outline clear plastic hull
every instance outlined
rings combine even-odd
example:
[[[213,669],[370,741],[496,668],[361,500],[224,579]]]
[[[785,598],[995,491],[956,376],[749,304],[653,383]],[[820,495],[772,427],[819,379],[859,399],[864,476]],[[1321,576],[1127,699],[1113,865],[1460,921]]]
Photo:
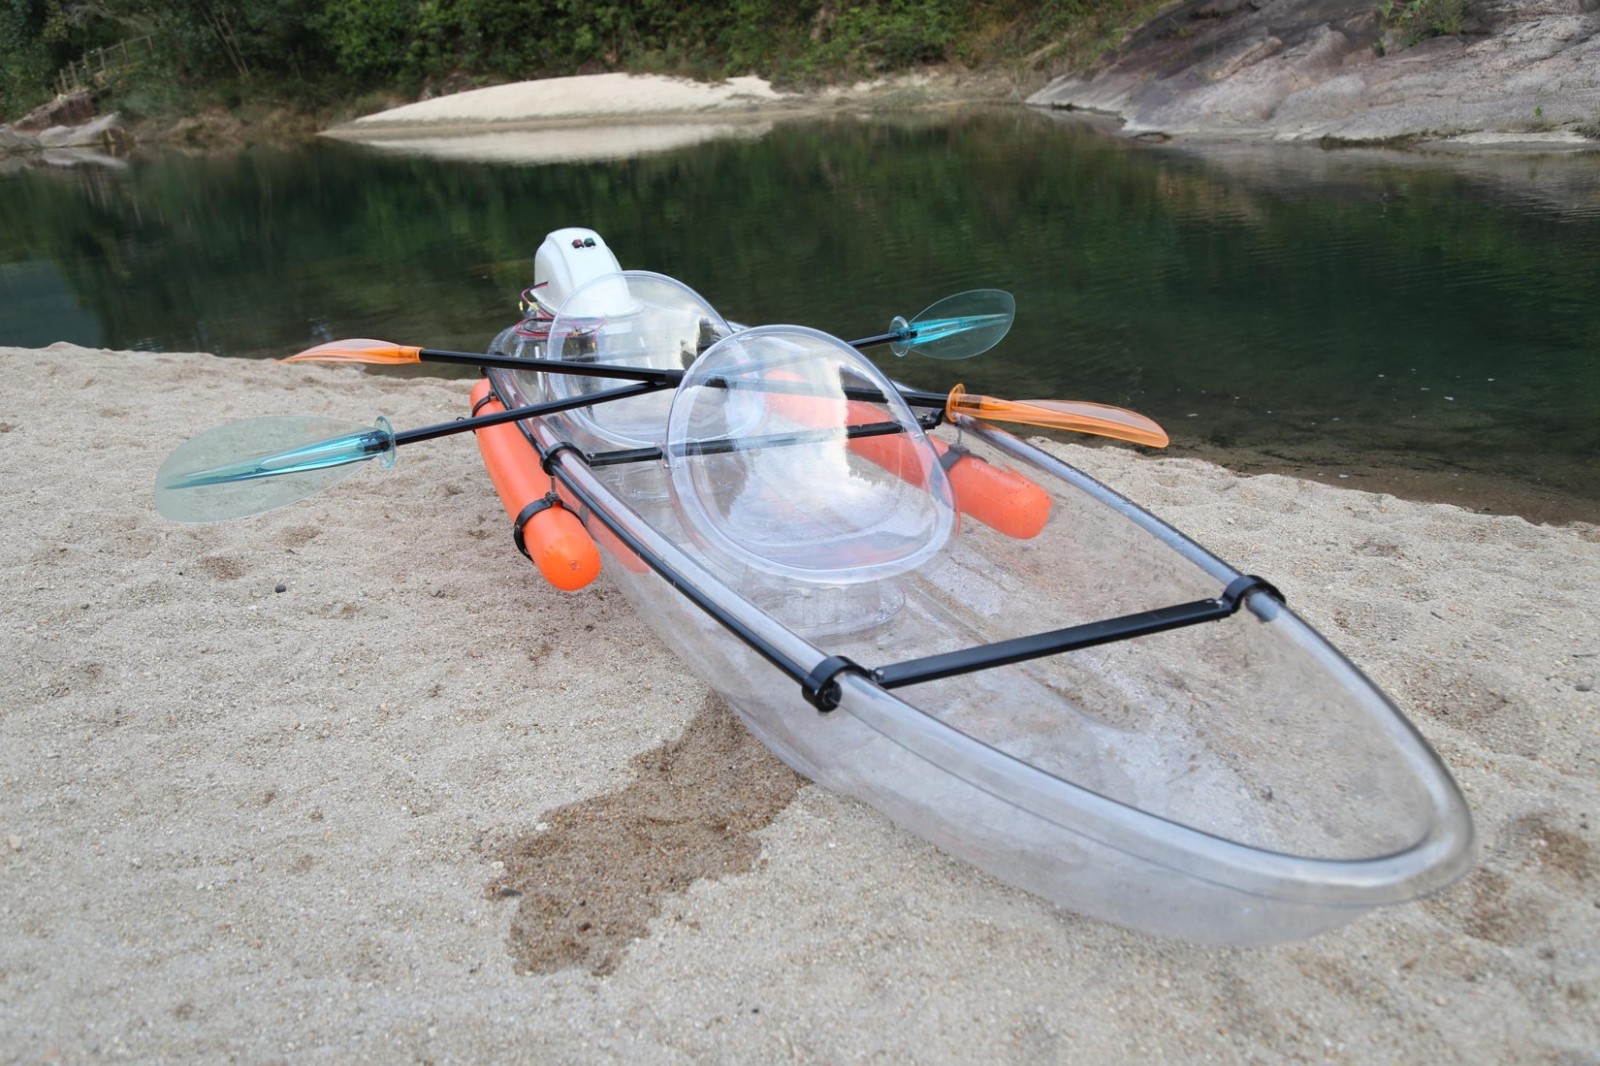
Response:
[[[1050,496],[1049,519],[1037,535],[1015,539],[967,517],[937,556],[910,573],[854,585],[801,584],[704,554],[683,526],[660,461],[592,469],[567,451],[555,463],[597,505],[588,522],[606,554],[605,570],[679,655],[728,700],[755,734],[787,764],[830,789],[859,798],[922,837],[1010,883],[1082,912],[1138,929],[1203,942],[1257,944],[1308,936],[1348,922],[1375,906],[1413,899],[1451,882],[1470,863],[1471,821],[1456,785],[1431,749],[1381,691],[1288,609],[1262,592],[1225,620],[886,691],[861,673],[841,673],[839,707],[822,713],[804,699],[799,683],[685,595],[711,602],[790,663],[813,664],[835,654],[872,667],[1218,595],[1240,573],[1087,476],[1005,433],[971,422],[942,434],[985,461],[1020,472]],[[523,402],[535,400],[532,375],[499,375],[497,383]],[[532,423],[529,430],[546,449],[562,441],[560,423]],[[630,538],[674,575],[671,583],[622,544]]]

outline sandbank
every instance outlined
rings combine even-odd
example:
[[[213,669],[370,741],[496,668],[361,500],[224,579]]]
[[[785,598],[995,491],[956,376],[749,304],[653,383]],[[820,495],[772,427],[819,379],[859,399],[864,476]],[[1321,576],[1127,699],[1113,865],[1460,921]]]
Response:
[[[168,451],[203,428],[252,415],[299,413],[416,426],[465,414],[465,383],[167,353],[94,351],[0,349],[0,563],[7,592],[0,632],[0,1056],[12,1061],[193,1060],[894,1061],[1589,1061],[1600,1042],[1600,695],[1600,528],[1555,526],[1111,448],[1068,448],[1073,460],[1232,561],[1262,575],[1394,696],[1453,769],[1475,811],[1481,844],[1474,872],[1436,898],[1388,909],[1313,941],[1263,949],[1214,949],[1155,939],[1062,911],[952,860],[865,807],[794,779],[757,745],[605,582],[576,596],[552,592],[518,554],[471,442],[451,438],[403,450],[395,470],[364,469],[324,495],[251,520],[202,527],[168,524],[153,510],[151,480]],[[588,887],[605,930],[563,926],[531,904]]]
[[[989,76],[925,72],[803,92],[778,90],[762,77],[746,76],[713,83],[656,75],[598,74],[525,81],[460,92],[387,109],[326,129],[323,136],[364,143],[385,151],[476,161],[546,163],[627,158],[730,137],[759,137],[769,131],[774,121],[838,113],[947,106],[1019,98],[1011,86]]]

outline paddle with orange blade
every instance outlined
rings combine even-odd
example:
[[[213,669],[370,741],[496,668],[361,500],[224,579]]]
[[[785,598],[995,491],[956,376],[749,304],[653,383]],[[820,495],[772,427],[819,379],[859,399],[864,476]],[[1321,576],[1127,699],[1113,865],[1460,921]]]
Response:
[[[1167,433],[1151,419],[1130,410],[1092,402],[1047,400],[1012,401],[967,393],[962,385],[957,385],[943,400],[945,417],[953,421],[959,415],[967,415],[984,421],[1014,423],[1095,435],[1153,447],[1164,447],[1170,442]],[[929,394],[929,400],[936,398],[938,394]],[[908,403],[916,403],[907,395]]]
[[[374,428],[299,415],[262,418],[233,423],[203,433],[176,449],[162,466],[155,481],[158,511],[170,519],[187,523],[226,520],[268,511],[318,493],[353,471],[354,466],[377,458],[392,465],[396,447],[502,423],[625,398],[674,386],[683,372],[580,363],[573,366],[583,374],[635,380],[636,384],[406,431],[394,431],[384,418]],[[908,405],[938,411],[938,417],[964,416],[1087,433],[1154,446],[1166,445],[1167,436],[1156,423],[1134,412],[1099,404],[1062,401],[1009,401],[969,394],[959,385],[949,395],[900,389]],[[883,398],[875,389],[843,389],[846,398],[879,401]],[[760,387],[777,390],[781,383],[767,382]],[[539,368],[552,369],[545,360]]]
[[[962,386],[947,394],[901,388],[900,394],[911,407],[939,410],[946,419],[965,414],[990,422],[1027,425],[1096,435],[1154,447],[1165,447],[1169,438],[1159,425],[1143,415],[1117,407],[1088,402],[1049,400],[1012,401],[966,393]],[[406,346],[370,338],[328,342],[287,358],[283,362],[349,362],[382,365],[399,365],[423,361],[568,374],[643,382],[659,386],[673,385],[682,379],[683,371],[592,362],[509,357]],[[881,398],[871,390],[845,390],[846,397],[871,401]]]
[[[375,428],[297,416],[249,420],[202,433],[173,452],[157,474],[157,509],[178,521],[211,521],[260,513],[312,495],[346,476],[355,465],[378,458],[391,465],[398,446],[500,423],[593,405],[675,387],[684,377],[682,369],[629,366],[590,360],[532,359],[424,348],[365,338],[324,343],[284,360],[395,365],[428,362],[525,370],[625,381],[633,384],[417,430],[395,432],[383,418]],[[1009,330],[1015,315],[1014,298],[1000,290],[976,290],[941,299],[910,321],[896,317],[887,333],[847,343],[858,349],[888,343],[897,356],[915,352],[946,360],[965,359],[993,347]],[[934,412],[926,425],[959,415],[1095,434],[1142,444],[1165,445],[1167,437],[1155,423],[1133,412],[1097,404],[1050,401],[1013,402],[968,394],[959,386],[948,395],[899,389],[907,404]],[[843,395],[852,400],[878,401],[884,397],[871,388],[846,388]],[[782,382],[765,381],[754,387],[782,391]],[[723,387],[752,387],[750,382],[728,380]]]

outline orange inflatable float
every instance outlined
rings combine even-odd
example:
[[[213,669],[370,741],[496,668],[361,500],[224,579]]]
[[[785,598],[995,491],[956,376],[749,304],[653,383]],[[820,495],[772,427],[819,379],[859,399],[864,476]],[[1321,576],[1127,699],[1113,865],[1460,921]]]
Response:
[[[938,454],[960,512],[1014,539],[1031,539],[1041,532],[1051,513],[1051,498],[1042,488],[1020,473],[994,465],[951,444],[929,437],[929,442]],[[919,453],[912,442],[899,435],[851,437],[849,449],[876,465],[908,481],[922,481]],[[813,402],[808,397],[772,395],[768,400],[786,417],[810,425],[824,425],[830,422],[818,409],[806,410]],[[871,404],[861,401],[847,401],[847,419],[849,425],[869,425],[883,420],[881,414]]]
[[[518,546],[554,587],[567,591],[577,591],[592,582],[602,568],[598,549],[583,524],[557,492],[539,462],[538,454],[515,424],[506,423],[475,430],[483,461],[506,511],[513,523]],[[476,385],[472,393],[473,413],[494,413],[505,409],[491,394],[487,378]]]

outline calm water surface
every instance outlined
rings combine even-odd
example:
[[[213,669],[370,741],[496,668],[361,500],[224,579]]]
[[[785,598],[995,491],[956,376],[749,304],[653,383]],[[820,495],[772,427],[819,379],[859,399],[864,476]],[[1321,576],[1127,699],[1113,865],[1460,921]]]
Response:
[[[1135,407],[1167,425],[1177,448],[1249,470],[1271,469],[1549,520],[1600,517],[1600,153],[1562,158],[1228,149],[1202,156],[1114,139],[1028,111],[932,118],[781,124],[764,135],[628,161],[548,165],[428,161],[335,144],[139,159],[123,170],[16,170],[0,176],[0,344],[34,346],[61,340],[115,348],[203,350],[244,357],[286,354],[327,338],[357,336],[475,350],[511,318],[542,234],[563,225],[590,225],[603,233],[624,264],[679,276],[739,322],[802,322],[845,335],[868,334],[948,293],[981,286],[1013,290],[1020,308],[1014,334],[996,351],[960,366],[885,358],[894,374],[922,387],[949,386],[955,373],[973,389],[1011,396],[1084,398]]]

